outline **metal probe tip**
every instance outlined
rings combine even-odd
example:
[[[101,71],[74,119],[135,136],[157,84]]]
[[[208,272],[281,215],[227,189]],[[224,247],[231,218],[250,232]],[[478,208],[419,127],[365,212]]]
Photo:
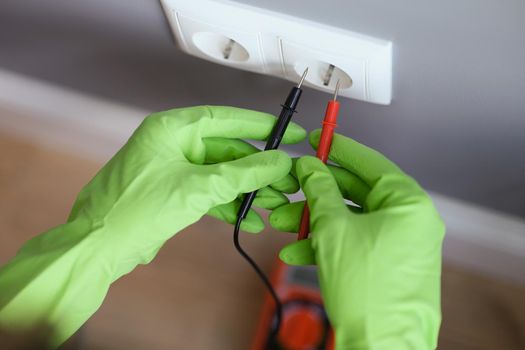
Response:
[[[297,84],[297,88],[301,88],[302,85],[307,75],[308,71],[308,66],[303,73],[300,81],[298,85]]]
[[[340,86],[340,81],[338,78],[334,92],[333,99],[333,101],[336,101],[337,99],[338,93]]]

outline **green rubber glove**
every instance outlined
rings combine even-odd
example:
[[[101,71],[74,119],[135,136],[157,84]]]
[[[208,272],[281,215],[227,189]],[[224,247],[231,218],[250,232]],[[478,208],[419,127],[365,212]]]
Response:
[[[296,173],[307,200],[311,212],[310,223],[312,233],[309,239],[293,243],[282,249],[279,257],[288,264],[317,264],[321,290],[328,315],[335,332],[337,350],[346,349],[409,349],[420,350],[436,348],[440,322],[440,295],[441,249],[445,228],[429,197],[416,182],[378,152],[341,135],[335,135],[329,158],[341,167],[328,167],[315,157],[303,157],[296,162]],[[270,216],[270,224],[278,230],[297,232],[304,202],[297,202],[277,208]],[[319,142],[320,130],[311,133],[310,141],[315,148]],[[349,199],[361,207],[347,207],[343,198]]]
[[[56,331],[51,346],[56,347],[76,331],[100,306],[111,283],[137,266],[151,261],[166,240],[207,213],[228,221],[235,220],[240,194],[263,188],[255,204],[267,208],[273,208],[288,202],[281,191],[293,191],[299,188],[289,173],[292,161],[283,151],[259,152],[239,138],[263,140],[268,137],[276,118],[268,114],[229,107],[209,107],[203,106],[156,113],[146,118],[126,144],[80,192],[67,223],[34,238],[25,244],[11,261],[0,269],[0,328],[23,330],[44,322]],[[282,142],[293,143],[304,139],[306,132],[296,124],[291,124]],[[262,222],[253,210],[246,220],[244,228],[255,232],[262,229]]]

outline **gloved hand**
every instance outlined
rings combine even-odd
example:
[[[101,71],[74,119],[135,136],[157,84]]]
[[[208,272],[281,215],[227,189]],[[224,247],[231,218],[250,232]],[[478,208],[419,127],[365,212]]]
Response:
[[[432,349],[436,347],[440,321],[440,293],[441,249],[445,228],[429,197],[416,182],[378,152],[341,135],[335,135],[329,158],[342,167],[328,167],[315,157],[303,157],[296,162],[296,173],[307,200],[311,212],[310,223],[311,233],[309,239],[292,243],[281,250],[280,257],[284,262],[294,265],[317,264],[321,290],[328,316],[335,331],[336,349],[397,349]],[[277,208],[270,216],[270,224],[278,230],[297,232],[304,202],[297,202]],[[320,130],[311,133],[310,141],[315,148],[319,144]],[[349,199],[362,208],[347,207],[343,198]]]
[[[43,322],[57,330],[51,346],[56,347],[77,330],[99,307],[111,283],[140,264],[150,262],[166,240],[207,213],[228,221],[234,221],[239,204],[237,197],[241,194],[263,188],[254,204],[262,207],[273,208],[288,201],[279,191],[295,191],[299,186],[289,174],[292,161],[283,151],[259,152],[239,138],[263,140],[269,135],[275,121],[273,116],[263,113],[228,107],[211,107],[203,106],[156,113],[146,118],[126,144],[81,191],[75,203],[67,223],[57,227],[27,242],[10,262],[0,269],[0,328],[23,329]],[[306,136],[305,130],[292,123],[282,141],[289,143],[298,142]],[[245,221],[245,230],[257,231],[262,229],[262,220],[252,211]],[[265,186],[271,185],[278,190]]]

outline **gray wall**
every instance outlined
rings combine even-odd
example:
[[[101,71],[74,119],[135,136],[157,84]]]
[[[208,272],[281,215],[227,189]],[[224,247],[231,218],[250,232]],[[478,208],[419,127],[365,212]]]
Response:
[[[428,188],[452,196],[525,217],[525,92],[525,2],[520,0],[404,1],[373,0],[365,1],[341,1],[243,0],[249,3],[323,22],[394,41],[394,100],[391,106],[378,106],[350,100],[343,101],[340,131],[382,151]],[[84,1],[46,0],[1,0],[0,5],[0,67],[9,69],[91,93],[153,110],[199,104],[225,104],[276,112],[290,84],[278,79],[230,69],[184,55],[175,47],[158,3],[153,0],[96,0]],[[297,120],[308,129],[318,127],[327,96],[307,89]],[[309,147],[305,144],[297,149],[311,154]]]

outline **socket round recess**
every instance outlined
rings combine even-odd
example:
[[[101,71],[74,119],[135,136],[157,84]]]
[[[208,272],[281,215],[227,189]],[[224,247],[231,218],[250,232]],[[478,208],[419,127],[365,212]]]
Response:
[[[250,56],[247,50],[238,42],[222,34],[211,32],[199,32],[194,34],[192,38],[195,46],[204,54],[216,59],[224,61],[239,62],[243,62],[248,60]]]
[[[305,79],[309,84],[321,88],[334,89],[339,79],[340,83],[340,91],[351,87],[353,83],[352,79],[348,74],[338,67],[329,63],[315,60],[311,60],[309,61],[299,62],[294,65],[294,71],[300,78],[305,70],[308,66],[309,71]]]

